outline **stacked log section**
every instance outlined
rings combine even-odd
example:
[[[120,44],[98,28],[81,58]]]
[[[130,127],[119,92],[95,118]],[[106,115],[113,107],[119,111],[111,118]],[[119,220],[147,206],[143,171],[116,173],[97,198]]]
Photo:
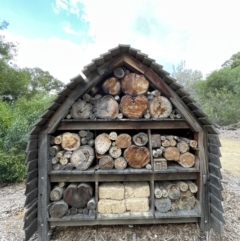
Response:
[[[109,149],[111,145],[111,141],[108,134],[107,133],[103,133],[99,135],[98,135],[95,140],[95,148],[97,153],[102,155],[106,153]]]
[[[140,75],[133,73],[129,73],[122,79],[121,83],[122,87],[122,91],[126,94],[133,96],[144,94],[148,91],[149,83],[147,79],[142,75]]]
[[[116,182],[110,183],[101,183],[99,186],[99,191],[98,212],[101,214],[122,214],[126,212],[145,212],[149,211],[149,206],[150,188],[148,182],[122,182],[124,183]]]
[[[124,157],[130,166],[134,168],[141,168],[147,165],[150,161],[150,155],[149,150],[145,147],[140,147],[133,145],[129,146],[124,152]]]
[[[116,146],[118,146],[120,148],[124,149],[129,147],[132,143],[131,136],[127,134],[121,134],[117,137],[116,142]]]
[[[153,118],[168,118],[172,111],[172,105],[170,101],[165,97],[161,96],[157,96],[159,97],[152,98],[154,99],[150,101],[149,108],[150,113]]]
[[[102,86],[103,90],[106,94],[114,95],[118,95],[120,93],[121,89],[120,81],[115,77],[111,77],[109,78],[105,81],[104,82]]]
[[[195,157],[192,153],[188,152],[184,152],[186,153],[181,154],[178,162],[181,166],[188,168],[193,167],[195,163]]]
[[[146,96],[142,95],[135,97],[128,95],[124,95],[121,100],[120,105],[120,109],[123,115],[128,118],[132,118],[137,119],[141,118],[144,114],[148,107],[148,100]]]
[[[67,132],[62,135],[62,140],[61,145],[63,149],[70,151],[72,151],[78,148],[81,144],[79,135],[78,135],[74,133]]]

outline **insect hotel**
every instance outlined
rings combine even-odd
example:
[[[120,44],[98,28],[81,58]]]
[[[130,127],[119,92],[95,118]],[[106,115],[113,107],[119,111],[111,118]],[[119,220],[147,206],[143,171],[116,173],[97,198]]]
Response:
[[[145,54],[127,45],[121,45],[105,53],[84,68],[83,73],[86,77],[78,76],[71,80],[43,114],[30,132],[26,159],[27,167],[25,215],[24,221],[25,241],[29,239],[37,231],[39,240],[46,241],[50,239],[51,227],[62,226],[111,225],[157,224],[168,223],[199,223],[201,230],[207,231],[212,228],[221,235],[224,222],[222,204],[220,162],[220,144],[217,131],[189,94],[157,63]]]

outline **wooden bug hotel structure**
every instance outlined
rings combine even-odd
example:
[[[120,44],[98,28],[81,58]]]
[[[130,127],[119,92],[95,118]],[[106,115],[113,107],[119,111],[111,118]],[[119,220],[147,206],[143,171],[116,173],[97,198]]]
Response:
[[[221,167],[218,134],[212,124],[189,95],[162,67],[145,54],[127,45],[120,45],[101,56],[85,67],[83,71],[85,78],[80,75],[71,80],[43,114],[30,132],[26,158],[27,168],[25,215],[24,222],[25,240],[27,240],[37,231],[39,240],[45,241],[50,239],[51,227],[60,226],[107,225],[118,224],[150,224],[198,222],[202,230],[206,231],[212,228],[222,235],[224,221],[222,203]]]

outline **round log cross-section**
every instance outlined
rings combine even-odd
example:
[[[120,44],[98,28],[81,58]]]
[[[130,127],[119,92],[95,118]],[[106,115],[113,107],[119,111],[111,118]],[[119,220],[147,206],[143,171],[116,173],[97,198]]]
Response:
[[[150,102],[149,109],[150,113],[153,118],[167,118],[172,112],[172,105],[170,101],[165,97],[161,96],[160,96],[153,98],[154,99]]]
[[[123,149],[127,148],[132,144],[131,137],[130,135],[126,134],[122,134],[118,135],[118,136],[116,140],[116,146],[118,146],[118,147]]]
[[[124,116],[125,116],[129,118],[137,118],[135,119],[142,117],[145,111],[148,107],[148,99],[144,95],[140,95],[136,97],[132,97],[129,95],[124,95],[121,100],[120,105],[120,109]]]
[[[120,81],[115,77],[111,77],[109,78],[104,82],[102,86],[103,90],[106,94],[114,95],[118,95],[120,93],[121,89]]]
[[[122,91],[126,94],[128,94],[132,96],[136,96],[139,95],[144,94],[148,91],[149,83],[147,79],[142,75],[139,75],[134,73],[130,73],[126,75],[121,82],[122,87]]]
[[[62,143],[61,141],[62,148],[68,151],[72,151],[76,149],[80,146],[80,139],[79,135],[78,135],[74,133],[67,132],[62,135]]]
[[[134,145],[129,146],[124,152],[124,157],[130,166],[134,168],[139,168],[143,167],[149,163],[150,161],[150,154],[147,148],[145,147],[138,147]]]
[[[107,133],[103,133],[99,135],[98,135],[95,140],[95,148],[97,153],[101,155],[105,154],[109,149],[111,145],[112,142],[111,141],[108,134]]]
[[[89,103],[88,103],[85,101],[80,99],[77,101],[72,105],[71,114],[72,117],[78,119],[85,119],[89,118],[92,113],[93,106]]]

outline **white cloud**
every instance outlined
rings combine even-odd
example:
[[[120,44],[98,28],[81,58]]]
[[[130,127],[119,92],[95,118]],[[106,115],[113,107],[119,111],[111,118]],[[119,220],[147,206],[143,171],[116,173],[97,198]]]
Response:
[[[62,27],[65,32],[69,34],[78,35],[78,34],[71,26],[69,22],[64,21],[62,25]]]

